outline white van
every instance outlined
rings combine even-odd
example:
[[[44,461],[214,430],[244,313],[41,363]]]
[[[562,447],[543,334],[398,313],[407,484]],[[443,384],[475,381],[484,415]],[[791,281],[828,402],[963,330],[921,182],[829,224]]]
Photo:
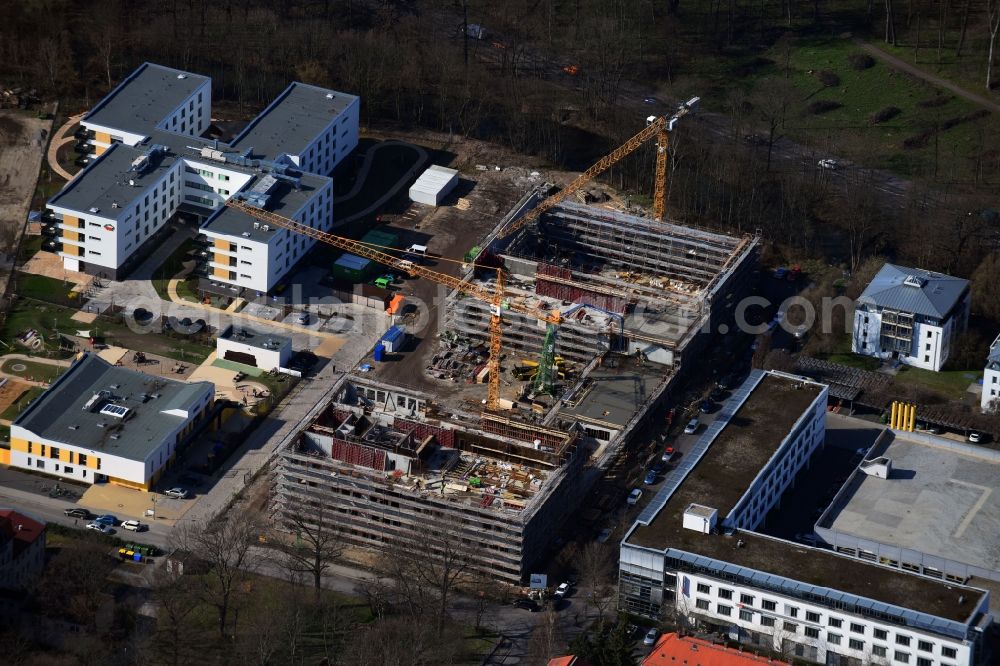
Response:
[[[409,254],[415,255],[419,257],[425,257],[427,252],[427,247],[424,245],[411,244],[406,251]]]

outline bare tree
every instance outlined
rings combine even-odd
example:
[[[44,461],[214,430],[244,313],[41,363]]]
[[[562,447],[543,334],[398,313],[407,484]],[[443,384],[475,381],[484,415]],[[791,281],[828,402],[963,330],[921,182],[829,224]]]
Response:
[[[587,602],[594,607],[599,616],[598,621],[599,625],[603,625],[605,614],[616,599],[614,581],[615,550],[606,544],[590,541],[581,549],[577,561],[581,584],[588,590]]]
[[[554,608],[549,607],[542,616],[531,635],[528,647],[529,657],[532,663],[544,664],[558,653],[562,647],[564,642],[560,628],[559,615]]]
[[[192,578],[173,573],[161,568],[154,579],[152,586],[153,598],[157,606],[157,620],[155,633],[151,636],[152,652],[160,663],[176,666],[187,663],[196,658],[196,646],[201,642],[196,634],[197,626],[192,620],[192,615],[198,605]]]
[[[986,86],[987,91],[992,89],[992,69],[994,58],[994,48],[997,35],[1000,30],[1000,0],[987,0],[987,14],[989,38],[989,43],[987,59]]]
[[[107,549],[103,544],[88,543],[78,547],[60,549],[48,564],[38,585],[36,597],[39,603],[48,608],[61,610],[73,621],[94,629],[98,611],[106,601],[110,601],[105,592],[108,576],[115,567],[115,560],[107,554]]]
[[[783,127],[789,111],[789,107],[796,93],[790,82],[782,78],[771,78],[766,80],[753,92],[752,101],[757,116],[765,125],[767,129],[767,155],[766,170],[770,170],[774,145],[781,137],[780,131]]]
[[[232,635],[229,625],[231,612],[235,609],[244,585],[260,563],[260,558],[252,551],[252,546],[258,541],[261,531],[256,514],[244,509],[230,512],[225,518],[203,527],[185,526],[180,533],[182,548],[208,565],[209,571],[198,593],[202,600],[217,610],[219,636],[226,639]]]
[[[321,593],[323,576],[333,563],[340,558],[344,550],[344,543],[339,532],[329,518],[324,508],[320,506],[308,515],[296,514],[289,517],[288,526],[295,534],[295,542],[281,547],[285,565],[290,572],[300,573],[311,577],[317,601]]]

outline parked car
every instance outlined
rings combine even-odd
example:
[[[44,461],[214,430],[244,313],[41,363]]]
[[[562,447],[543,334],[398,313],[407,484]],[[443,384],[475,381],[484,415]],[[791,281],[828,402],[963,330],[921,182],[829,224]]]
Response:
[[[634,505],[638,502],[642,495],[642,490],[639,488],[634,488],[630,493],[626,502],[630,505]]]
[[[981,433],[975,431],[971,431],[968,435],[967,438],[970,443],[982,443],[983,437]]]
[[[666,467],[662,461],[654,464],[650,469],[650,471],[656,474],[660,474],[664,472]]]
[[[97,521],[93,521],[86,524],[87,529],[90,529],[102,532],[104,534],[113,534],[114,530],[111,526],[96,522]]]
[[[826,158],[818,161],[817,165],[821,168],[830,170],[834,170],[839,169],[840,165],[838,161],[834,159]]]
[[[785,279],[788,273],[788,269],[784,267],[780,267],[774,270],[773,277],[776,279]]]
[[[657,482],[657,472],[651,469],[647,473],[643,481],[644,485],[651,485]]]
[[[646,646],[653,646],[656,642],[658,636],[658,632],[655,628],[651,628],[646,634],[643,640],[643,644]]]
[[[571,588],[570,584],[567,582],[562,582],[557,588],[554,593],[555,598],[563,598],[567,596]]]
[[[715,408],[715,404],[711,400],[707,399],[701,402],[699,406],[699,411],[706,414],[711,412]]]
[[[187,490],[183,488],[179,487],[175,487],[164,491],[163,494],[167,497],[178,499],[186,499],[189,494]]]
[[[700,426],[700,421],[698,417],[694,417],[686,425],[684,429],[684,434],[692,434],[696,433]]]
[[[531,612],[538,612],[540,609],[538,605],[534,600],[525,598],[519,598],[513,602],[513,606],[520,609],[527,610]]]
[[[598,543],[604,543],[608,541],[610,537],[613,532],[612,528],[603,528],[599,533],[596,539]]]
[[[303,325],[308,325],[310,321],[310,314],[306,312],[300,312],[296,318],[296,323]]]
[[[673,458],[675,454],[675,449],[669,446],[665,448],[664,452],[661,457],[661,462],[670,462]]]
[[[91,512],[83,508],[79,507],[72,507],[64,510],[64,516],[80,519],[90,519],[92,516]]]
[[[121,523],[121,527],[126,530],[138,532],[145,530],[147,526],[141,523],[137,520],[126,520]]]
[[[110,514],[106,514],[94,518],[93,522],[107,526],[111,527],[118,524],[119,522],[115,516]]]

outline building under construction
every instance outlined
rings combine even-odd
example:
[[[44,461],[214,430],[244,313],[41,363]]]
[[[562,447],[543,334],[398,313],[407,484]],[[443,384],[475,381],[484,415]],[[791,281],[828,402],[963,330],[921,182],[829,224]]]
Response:
[[[539,310],[559,311],[562,324],[554,328],[508,311],[503,314],[503,410],[486,412],[468,392],[486,388],[467,384],[479,378],[489,334],[489,307],[455,292],[447,298],[444,329],[418,389],[411,376],[393,376],[390,363],[376,364],[375,372],[347,376],[336,389],[333,400],[281,455],[275,484],[278,516],[314,514],[330,517],[352,545],[380,549],[425,552],[439,539],[462,544],[471,568],[514,584],[523,583],[601,472],[663,397],[688,357],[730,319],[758,247],[754,238],[737,238],[580,205],[561,204],[506,239],[485,243],[484,261],[502,260],[507,272],[507,296]],[[545,345],[558,389],[544,398],[518,399],[516,388],[536,383],[517,381],[512,370],[538,368]],[[495,271],[469,269],[469,278],[492,283]],[[495,238],[515,214],[505,218],[489,238]],[[522,211],[534,203],[529,196],[517,206]],[[442,390],[426,389],[438,381]]]
[[[438,548],[460,548],[469,569],[496,580],[518,585],[528,576],[564,520],[589,486],[578,482],[589,452],[576,431],[534,426],[529,430],[499,417],[488,431],[478,425],[480,415],[445,411],[424,395],[372,381],[348,377],[338,386],[333,400],[279,457],[275,493],[277,514],[332,523],[347,543],[391,553],[402,551],[431,554]],[[519,437],[499,434],[504,430]]]

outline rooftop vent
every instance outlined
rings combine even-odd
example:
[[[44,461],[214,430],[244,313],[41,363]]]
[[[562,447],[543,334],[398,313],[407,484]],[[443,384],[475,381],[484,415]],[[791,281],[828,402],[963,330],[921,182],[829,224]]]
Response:
[[[918,276],[914,275],[908,275],[904,280],[904,285],[917,288],[922,288],[926,284],[926,280]]]
[[[253,227],[255,230],[260,228],[260,223],[256,221],[253,223]]]
[[[332,99],[334,98],[334,94],[329,92],[324,96],[328,99]]]
[[[249,238],[251,235],[252,234],[248,231],[244,231],[241,235],[246,238]]]
[[[716,527],[718,511],[716,509],[702,505],[691,503],[685,510],[683,516],[683,528],[690,529],[705,534],[710,534]]]
[[[182,80],[187,78],[186,74],[181,73],[177,75],[177,78]]]
[[[67,427],[71,430],[75,430],[79,429],[79,425],[74,424]]]
[[[892,462],[890,458],[882,456],[871,460],[862,461],[860,465],[861,471],[870,476],[883,479],[887,479],[891,476],[892,470]]]
[[[99,213],[100,212],[100,208],[96,207],[92,207],[88,209],[88,212],[95,214]]]
[[[118,209],[119,207],[119,205],[117,201],[113,201],[111,206],[113,210],[114,209]]]
[[[120,439],[120,435],[116,433],[115,434],[111,434],[110,437],[111,439],[116,440]]]
[[[269,226],[265,224],[261,226],[261,230],[265,232],[269,231]]]
[[[102,429],[106,427],[106,423],[104,422],[99,422],[95,425],[99,428],[103,428]]]
[[[136,183],[134,179],[129,179],[128,184],[130,185],[128,186],[135,187],[136,185]]]

